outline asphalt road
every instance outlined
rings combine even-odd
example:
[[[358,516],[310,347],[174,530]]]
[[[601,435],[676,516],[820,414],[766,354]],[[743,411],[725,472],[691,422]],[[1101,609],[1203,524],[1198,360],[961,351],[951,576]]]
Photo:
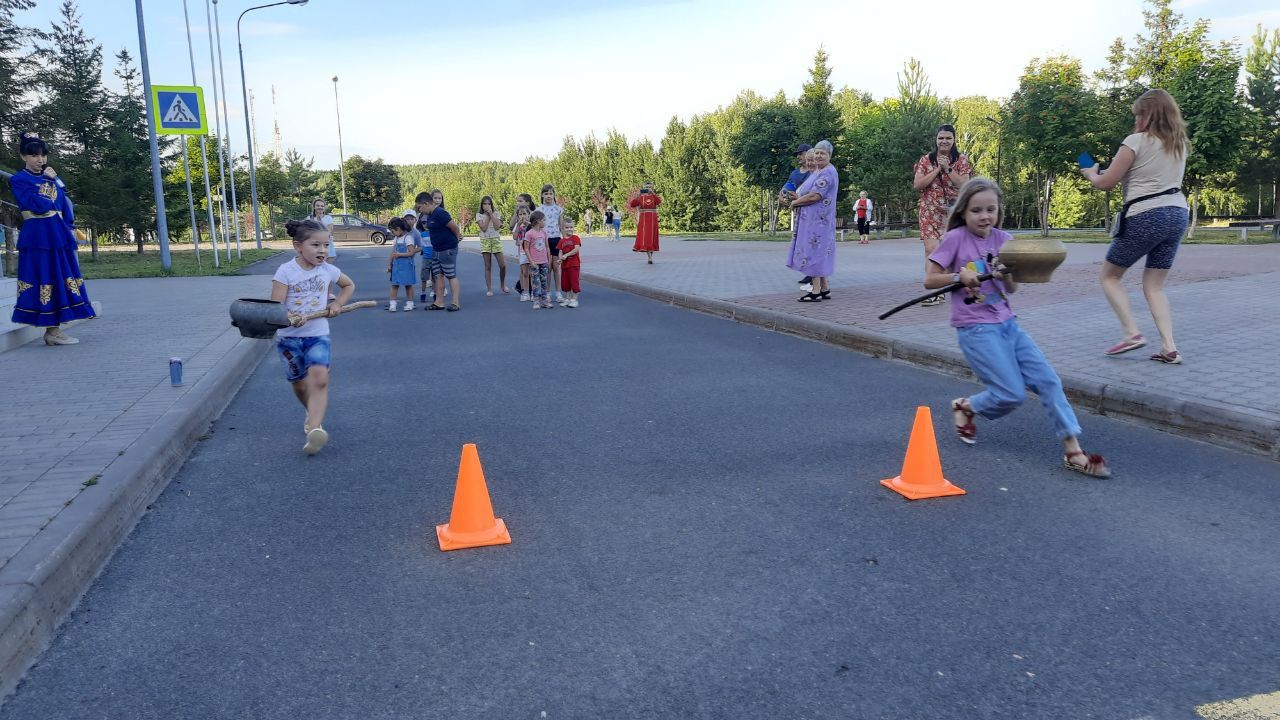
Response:
[[[958,380],[588,286],[581,308],[534,312],[511,297],[483,298],[478,256],[465,254],[462,313],[364,311],[335,321],[329,447],[312,459],[301,454],[303,416],[274,357],[264,362],[94,585],[0,718],[910,718],[1183,719],[1197,704],[1280,690],[1280,465],[1096,416],[1082,415],[1088,449],[1108,455],[1117,477],[1099,482],[1060,469],[1059,446],[1035,403],[1000,422],[981,422],[977,447],[950,438],[946,402],[973,387]],[[433,526],[448,518],[461,444],[477,442],[496,510],[512,530],[512,545],[447,553],[437,550]],[[933,405],[945,472],[969,495],[909,503],[877,483],[898,473],[916,405]],[[344,250],[342,266],[357,280],[360,298],[385,298],[385,250]]]

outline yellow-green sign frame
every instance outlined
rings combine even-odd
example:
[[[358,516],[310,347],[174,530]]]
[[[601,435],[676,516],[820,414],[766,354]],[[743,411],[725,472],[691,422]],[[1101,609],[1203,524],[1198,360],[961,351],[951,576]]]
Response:
[[[152,85],[152,107],[157,133],[161,135],[207,135],[209,131],[202,88],[197,86]]]

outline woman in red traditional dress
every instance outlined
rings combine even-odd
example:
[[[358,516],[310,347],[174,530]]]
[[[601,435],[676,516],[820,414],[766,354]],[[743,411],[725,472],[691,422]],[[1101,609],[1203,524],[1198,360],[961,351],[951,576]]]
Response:
[[[653,253],[659,251],[659,236],[657,208],[661,201],[660,196],[653,192],[653,182],[645,182],[639,195],[629,201],[629,207],[638,208],[639,216],[635,243],[633,247],[633,252],[645,252],[648,257],[648,264],[653,264]]]

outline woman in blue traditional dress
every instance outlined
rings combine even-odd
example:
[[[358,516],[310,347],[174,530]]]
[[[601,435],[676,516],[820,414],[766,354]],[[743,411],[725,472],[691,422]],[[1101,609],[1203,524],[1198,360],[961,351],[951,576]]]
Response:
[[[75,344],[79,341],[63,333],[59,326],[73,320],[94,317],[95,313],[88,298],[78,264],[73,208],[55,171],[46,165],[48,147],[38,134],[22,133],[19,148],[25,167],[10,177],[10,186],[24,217],[18,240],[19,258],[17,277],[17,299],[12,316],[12,322],[46,328],[43,341],[50,346]]]
[[[790,250],[787,266],[812,278],[812,290],[798,299],[802,302],[819,302],[830,297],[828,278],[835,269],[836,208],[839,180],[835,168],[830,164],[833,148],[829,141],[823,140],[813,148],[813,170],[796,192],[797,196],[790,204],[797,217],[797,229]]]

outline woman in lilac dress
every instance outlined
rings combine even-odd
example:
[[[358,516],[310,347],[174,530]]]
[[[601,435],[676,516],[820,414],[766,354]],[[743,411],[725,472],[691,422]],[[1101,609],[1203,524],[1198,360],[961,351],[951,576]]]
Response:
[[[787,266],[812,278],[812,290],[800,298],[799,302],[818,302],[831,297],[827,278],[833,273],[835,262],[834,256],[836,237],[836,208],[839,180],[835,168],[830,164],[833,148],[829,141],[823,140],[813,148],[813,170],[796,192],[797,196],[790,204],[797,217],[797,230],[790,249]]]

